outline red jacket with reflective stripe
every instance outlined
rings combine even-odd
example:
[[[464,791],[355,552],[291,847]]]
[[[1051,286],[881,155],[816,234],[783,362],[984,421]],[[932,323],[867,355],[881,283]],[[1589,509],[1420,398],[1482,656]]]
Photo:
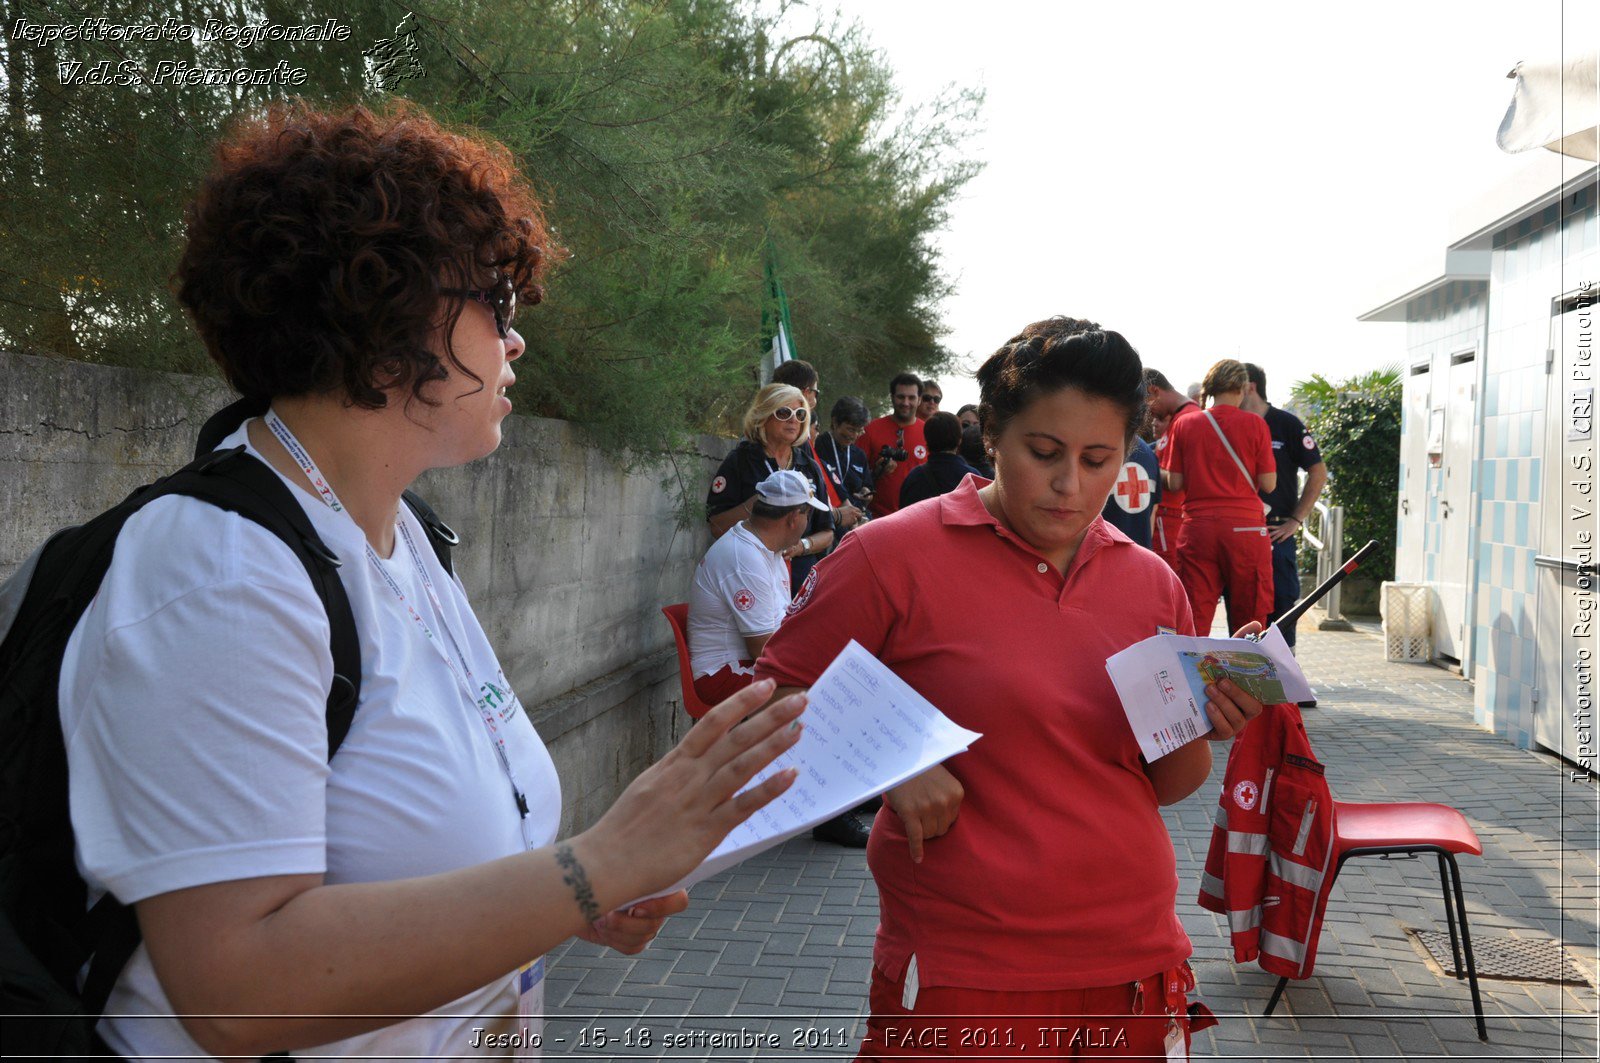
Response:
[[[1232,744],[1199,896],[1200,906],[1228,917],[1236,963],[1258,959],[1262,969],[1297,980],[1311,976],[1327,895],[1333,879],[1333,801],[1321,765],[1314,757],[1298,708],[1291,704],[1269,705]]]

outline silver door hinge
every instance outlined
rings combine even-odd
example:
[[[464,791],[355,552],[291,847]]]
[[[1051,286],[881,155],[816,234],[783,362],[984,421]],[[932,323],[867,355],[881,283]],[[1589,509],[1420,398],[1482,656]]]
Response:
[[[1541,693],[1539,688],[1532,688],[1530,696],[1530,704],[1538,704],[1541,698]]]
[[[1554,365],[1556,352],[1554,348],[1548,348],[1546,353],[1545,372],[1547,375],[1551,373]]]

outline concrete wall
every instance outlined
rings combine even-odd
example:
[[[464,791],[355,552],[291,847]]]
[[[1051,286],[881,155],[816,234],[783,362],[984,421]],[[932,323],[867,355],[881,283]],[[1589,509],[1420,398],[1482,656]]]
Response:
[[[675,491],[664,486],[680,478],[695,491],[710,478],[727,442],[702,438],[696,451],[627,469],[585,442],[580,431],[566,422],[512,415],[506,422],[504,444],[495,454],[466,468],[430,473],[417,488],[462,537],[456,566],[501,661],[558,764],[565,796],[564,831],[591,824],[633,776],[671,747],[689,723],[680,706],[676,658],[661,605],[685,599],[695,565],[707,545],[705,528],[678,529]],[[188,459],[199,424],[232,398],[226,386],[213,379],[121,369],[0,352],[0,580],[56,528],[84,520]]]

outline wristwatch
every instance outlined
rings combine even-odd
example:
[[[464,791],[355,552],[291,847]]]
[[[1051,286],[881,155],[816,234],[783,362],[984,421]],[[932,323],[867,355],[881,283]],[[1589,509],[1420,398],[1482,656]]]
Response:
[[[799,541],[799,545],[801,546],[801,554],[804,555],[809,553],[811,546],[810,540],[806,537],[802,537]]]

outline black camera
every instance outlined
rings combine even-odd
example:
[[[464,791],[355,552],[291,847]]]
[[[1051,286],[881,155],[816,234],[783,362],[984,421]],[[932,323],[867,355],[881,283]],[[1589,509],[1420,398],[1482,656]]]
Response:
[[[895,446],[886,444],[880,450],[877,461],[880,465],[887,461],[903,462],[907,460],[908,455],[906,449],[902,446]]]

